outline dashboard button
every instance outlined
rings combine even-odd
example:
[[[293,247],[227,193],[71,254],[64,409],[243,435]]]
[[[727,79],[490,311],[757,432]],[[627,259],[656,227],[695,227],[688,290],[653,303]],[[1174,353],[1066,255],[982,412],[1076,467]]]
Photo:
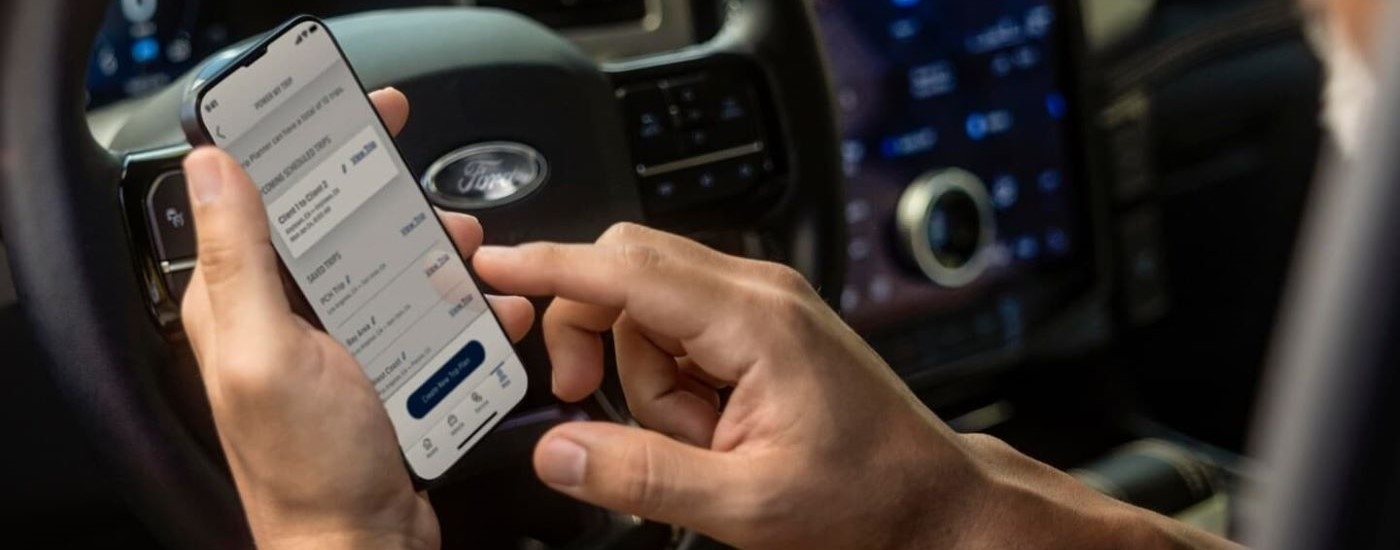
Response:
[[[169,172],[158,177],[152,185],[146,203],[148,224],[158,260],[171,260],[189,258],[195,256],[197,252],[194,225],[184,175],[178,172]]]
[[[764,164],[763,160],[758,157],[751,157],[737,161],[734,167],[734,172],[739,182],[746,185],[755,181]]]
[[[723,74],[709,74],[684,80],[669,82],[664,86],[676,107],[677,125],[685,131],[683,143],[686,155],[695,156],[763,141],[755,113],[753,86],[746,81]]]
[[[629,136],[632,143],[637,163],[647,166],[653,166],[677,160],[682,157],[681,139],[675,128],[671,113],[671,106],[664,91],[658,88],[649,86],[623,90],[621,97],[627,118]]]
[[[671,81],[667,86],[673,101],[683,109],[688,107],[703,106],[707,104],[711,96],[709,88],[709,78],[703,76],[680,81]]]
[[[644,199],[646,209],[654,213],[669,213],[689,208],[701,201],[698,195],[699,185],[693,172],[687,171],[682,171],[648,179],[645,184],[646,188]]]
[[[718,179],[713,169],[703,169],[697,176],[697,183],[700,189],[705,192],[714,191],[718,184]]]
[[[752,143],[765,141],[757,120],[753,115],[753,108],[745,93],[737,93],[721,100],[717,108],[718,115],[713,134],[715,146],[721,149],[736,147]]]
[[[748,192],[752,187],[772,172],[772,162],[762,154],[752,154],[723,162],[717,165],[715,171],[720,179],[719,187],[722,192],[729,195],[735,195]]]
[[[655,183],[654,190],[654,195],[657,199],[664,200],[670,199],[675,196],[677,190],[675,182],[671,179],[664,179]]]
[[[678,107],[679,115],[679,123],[682,128],[692,128],[704,126],[708,119],[705,109],[693,106],[682,108]]]
[[[695,129],[685,132],[684,148],[687,155],[699,155],[711,152],[714,148],[712,144],[711,133],[708,129]]]

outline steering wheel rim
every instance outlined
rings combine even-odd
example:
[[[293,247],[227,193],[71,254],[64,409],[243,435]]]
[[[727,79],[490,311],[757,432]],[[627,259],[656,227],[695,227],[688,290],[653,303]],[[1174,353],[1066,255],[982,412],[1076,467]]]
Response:
[[[59,0],[7,4],[0,8],[0,28],[6,31],[0,52],[0,231],[5,237],[20,303],[65,401],[76,410],[85,434],[134,512],[161,538],[173,546],[246,547],[252,544],[239,503],[219,457],[213,457],[199,435],[210,423],[200,395],[182,400],[177,394],[189,391],[189,373],[171,372],[181,350],[171,347],[151,318],[139,276],[131,267],[140,263],[119,201],[124,162],[95,141],[88,130],[84,110],[84,67],[107,6],[106,0]],[[700,67],[717,58],[738,57],[757,61],[772,97],[782,98],[774,113],[783,136],[805,136],[781,141],[783,155],[790,159],[779,203],[761,223],[783,235],[787,260],[810,278],[833,304],[840,290],[844,270],[841,172],[835,112],[811,9],[803,0],[751,0],[741,5],[715,40],[687,50],[604,67],[609,78],[620,81]]]
[[[86,436],[109,469],[124,474],[115,479],[118,489],[138,513],[187,520],[165,524],[164,538],[177,543],[216,540],[229,547],[251,545],[238,501],[228,492],[200,490],[226,482],[192,438],[183,435],[186,429],[162,395],[152,366],[164,362],[135,288],[140,288],[131,269],[109,270],[111,266],[130,265],[130,253],[121,231],[120,210],[113,205],[122,165],[91,137],[83,113],[83,73],[73,67],[83,67],[107,4],[98,0],[62,0],[42,3],[9,3],[4,6],[6,37],[0,56],[0,75],[23,74],[26,78],[0,77],[0,101],[4,115],[0,122],[0,150],[4,153],[1,222],[21,303],[37,341],[44,342],[48,365],[68,403],[96,402],[108,419],[78,415]],[[201,502],[211,513],[191,515],[180,510],[191,502]],[[54,349],[67,333],[84,335],[81,343]],[[48,214],[35,218],[31,209],[44,204]],[[56,185],[20,185],[31,181],[56,181]],[[111,452],[143,447],[142,453]],[[26,54],[31,48],[52,56]]]
[[[1393,153],[1400,144],[1400,54],[1393,40],[1386,39],[1380,61],[1382,80],[1365,145],[1355,159],[1340,159],[1323,174],[1313,201],[1284,316],[1275,336],[1271,381],[1255,422],[1255,453],[1262,459],[1264,485],[1252,488],[1245,519],[1246,541],[1258,548],[1295,549],[1328,548],[1393,548],[1400,540],[1394,516],[1400,491],[1400,401],[1395,397],[1400,390],[1400,339],[1400,254],[1395,245],[1395,235],[1400,234],[1400,159]],[[1400,11],[1389,9],[1383,23],[1389,31],[1375,36],[1390,38],[1400,31]]]

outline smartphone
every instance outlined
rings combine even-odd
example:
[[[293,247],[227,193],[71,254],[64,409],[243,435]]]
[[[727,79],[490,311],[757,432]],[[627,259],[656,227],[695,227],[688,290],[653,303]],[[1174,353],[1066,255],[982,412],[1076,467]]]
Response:
[[[240,162],[260,189],[270,225],[273,246],[321,326],[353,353],[386,407],[410,472],[420,484],[438,480],[526,396],[527,373],[466,264],[420,188],[330,30],[316,17],[302,16],[289,21],[213,75],[195,85],[185,102],[183,125],[192,143],[218,145]]]

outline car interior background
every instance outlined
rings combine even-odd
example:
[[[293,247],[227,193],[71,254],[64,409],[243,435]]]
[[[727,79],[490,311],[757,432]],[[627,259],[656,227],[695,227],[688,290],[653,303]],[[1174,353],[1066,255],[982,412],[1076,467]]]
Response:
[[[1229,535],[1233,497],[1248,479],[1247,436],[1282,291],[1322,142],[1318,121],[1321,75],[1291,0],[812,0],[841,125],[838,171],[844,180],[844,285],[820,290],[928,404],[957,430],[987,432],[1117,498]],[[511,9],[552,28],[604,67],[626,68],[630,58],[689,48],[719,34],[733,8],[727,0],[291,0],[269,4],[211,0],[112,0],[88,67],[88,123],[98,141],[117,152],[139,152],[171,134],[140,117],[202,60],[301,12],[330,18],[372,10],[458,5]],[[692,236],[726,252],[781,261],[796,261],[754,222],[774,207],[774,183],[793,161],[778,153],[772,90],[750,67],[736,63],[678,75],[635,70],[610,83],[621,113],[635,166],[618,182],[639,194],[646,224]],[[0,344],[12,383],[0,385],[7,451],[0,460],[6,522],[59,544],[156,544],[151,531],[127,506],[48,376],[13,287],[0,234]],[[446,547],[485,542],[486,547],[567,548],[580,539],[603,548],[715,547],[701,538],[596,511],[583,514],[533,481],[526,461],[433,494],[444,518],[486,493],[510,501],[466,526],[444,521]],[[179,263],[186,229],[167,213],[182,204],[183,187],[162,186],[154,168],[126,206],[157,264]],[[187,275],[152,271],[154,323],[171,323]],[[431,139],[411,124],[403,139],[421,145]],[[418,171],[431,159],[409,159]]]

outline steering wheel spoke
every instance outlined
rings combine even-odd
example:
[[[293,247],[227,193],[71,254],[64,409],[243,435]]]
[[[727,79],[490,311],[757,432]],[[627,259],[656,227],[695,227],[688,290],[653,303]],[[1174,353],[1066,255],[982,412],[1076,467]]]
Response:
[[[616,87],[635,161],[634,166],[648,224],[693,236],[727,252],[787,263],[807,276],[831,303],[836,305],[844,275],[844,175],[840,157],[836,110],[812,12],[806,1],[762,0],[735,4],[723,29],[710,41],[688,49],[603,65]]]

